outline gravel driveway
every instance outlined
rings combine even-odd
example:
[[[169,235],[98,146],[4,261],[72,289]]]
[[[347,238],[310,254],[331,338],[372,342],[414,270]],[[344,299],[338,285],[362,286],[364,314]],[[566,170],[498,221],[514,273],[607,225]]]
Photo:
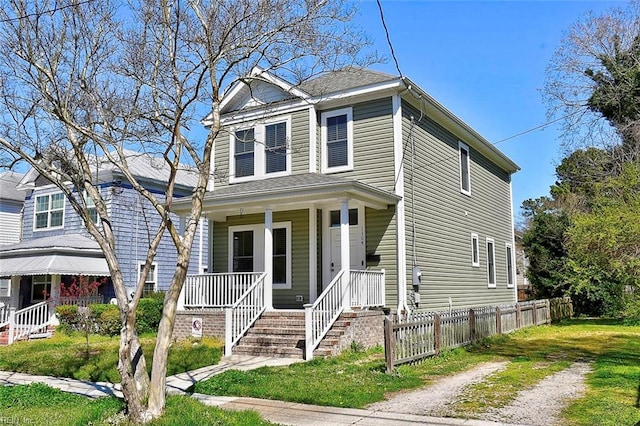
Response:
[[[585,389],[585,376],[590,370],[589,364],[578,362],[566,369],[547,377],[533,387],[520,391],[509,405],[498,409],[493,409],[479,415],[480,419],[504,423],[535,425],[550,425],[559,424],[558,415],[569,401],[579,397]],[[422,415],[455,417],[456,413],[451,408],[466,389],[473,384],[481,382],[489,376],[506,368],[508,362],[496,362],[482,364],[471,370],[440,379],[433,384],[415,391],[395,395],[388,400],[372,404],[366,407],[373,410]]]

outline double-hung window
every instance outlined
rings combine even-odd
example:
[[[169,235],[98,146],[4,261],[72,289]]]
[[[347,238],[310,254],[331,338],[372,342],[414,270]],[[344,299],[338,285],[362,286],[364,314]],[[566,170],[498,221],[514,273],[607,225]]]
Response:
[[[10,296],[10,289],[11,281],[10,277],[0,277],[0,297],[6,297]]]
[[[290,116],[280,119],[256,124],[249,128],[240,128],[231,132],[230,183],[240,182],[268,177],[285,175],[290,173],[290,153],[289,146],[291,127]]]
[[[235,177],[242,177],[253,176],[255,168],[254,166],[255,158],[255,130],[252,128],[241,130],[235,132]]]
[[[152,263],[148,273],[146,277],[143,289],[142,297],[145,297],[154,292],[157,291],[157,263]],[[142,274],[144,267],[144,263],[139,263],[139,272],[138,279]]]
[[[494,240],[490,238],[486,238],[487,258],[487,265],[488,283],[488,287],[492,288],[496,286],[496,274],[495,255]]]
[[[265,266],[264,245],[264,224],[233,226],[229,228],[229,271],[234,272],[262,272]],[[274,289],[291,289],[292,256],[291,231],[291,222],[273,223],[272,230],[272,283]]]
[[[37,275],[32,277],[32,285],[31,302],[34,303],[43,301],[47,299],[51,296],[51,275]]]
[[[353,121],[351,108],[345,108],[343,109],[326,112],[321,114],[322,138],[322,169],[323,173],[328,173],[344,171],[353,169]]]
[[[34,230],[40,230],[54,228],[59,228],[63,226],[64,210],[64,197],[63,193],[56,193],[44,195],[36,196],[35,201],[35,207]]]
[[[467,195],[471,195],[470,180],[470,154],[469,147],[463,143],[459,141],[459,157],[460,179],[460,191]]]
[[[513,287],[514,283],[514,270],[513,251],[511,243],[506,243],[506,254],[507,276],[507,287]]]
[[[87,213],[89,217],[93,223],[97,223],[98,221],[98,216],[97,211],[94,200],[93,199],[90,195],[85,192],[84,197]]]

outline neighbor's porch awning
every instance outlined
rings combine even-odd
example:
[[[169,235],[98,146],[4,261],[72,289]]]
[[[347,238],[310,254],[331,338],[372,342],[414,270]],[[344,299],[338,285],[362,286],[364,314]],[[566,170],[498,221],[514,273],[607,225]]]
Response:
[[[0,276],[54,275],[79,275],[102,276],[109,276],[110,274],[105,258],[75,256],[67,254],[50,254],[46,255],[5,258],[0,258]]]

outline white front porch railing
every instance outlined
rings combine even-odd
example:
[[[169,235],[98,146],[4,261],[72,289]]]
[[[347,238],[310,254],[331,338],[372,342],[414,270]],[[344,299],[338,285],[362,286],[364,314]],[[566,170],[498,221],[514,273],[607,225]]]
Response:
[[[184,307],[193,308],[221,308],[232,305],[241,298],[263,273],[255,272],[249,273],[223,273],[192,275],[187,275],[183,289],[184,295]]]
[[[103,303],[103,295],[93,295],[91,296],[81,296],[73,297],[61,296],[55,299],[56,305],[75,305],[81,307],[87,307],[91,304],[99,304]]]
[[[345,270],[341,270],[317,299],[313,304],[308,304],[304,305],[305,311],[305,359],[310,361],[313,357],[313,352],[318,345],[337,319],[343,310],[343,298],[348,290],[347,286]]]
[[[305,305],[305,359],[310,361],[313,357],[313,352],[344,310],[344,297],[350,295],[350,307],[357,307],[364,308],[385,306],[385,271],[352,270],[347,274],[345,270],[341,270],[314,303]]]
[[[9,316],[9,332],[8,345],[19,339],[44,330],[48,327],[50,319],[50,301],[44,301],[20,310],[11,309]]]
[[[358,307],[362,308],[375,307],[380,307],[385,305],[385,270],[377,271],[355,270],[350,270],[351,305],[351,307]]]
[[[265,289],[264,284],[266,273],[261,273],[252,285],[229,307],[225,308],[225,356],[230,356],[232,353],[232,348],[244,334],[255,322],[265,310],[265,302],[264,293]]]

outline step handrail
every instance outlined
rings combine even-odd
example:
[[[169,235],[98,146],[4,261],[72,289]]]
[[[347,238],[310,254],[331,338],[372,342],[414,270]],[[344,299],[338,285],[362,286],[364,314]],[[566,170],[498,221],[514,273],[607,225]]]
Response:
[[[6,303],[5,302],[0,300],[0,328],[7,326],[9,323],[10,306]]]
[[[346,281],[350,277],[343,268],[334,278],[313,304],[305,304],[305,358],[307,361],[313,359],[313,352],[333,325],[345,308],[343,300],[345,293],[350,290]]]
[[[15,341],[47,328],[49,326],[50,318],[49,314],[51,301],[44,301],[19,310],[10,309],[9,320],[9,333],[8,344],[10,345]]]
[[[238,299],[234,304],[229,307],[225,308],[225,356],[230,356],[235,345],[246,332],[257,320],[266,309],[264,297],[264,285],[266,273],[262,273],[256,280]]]

